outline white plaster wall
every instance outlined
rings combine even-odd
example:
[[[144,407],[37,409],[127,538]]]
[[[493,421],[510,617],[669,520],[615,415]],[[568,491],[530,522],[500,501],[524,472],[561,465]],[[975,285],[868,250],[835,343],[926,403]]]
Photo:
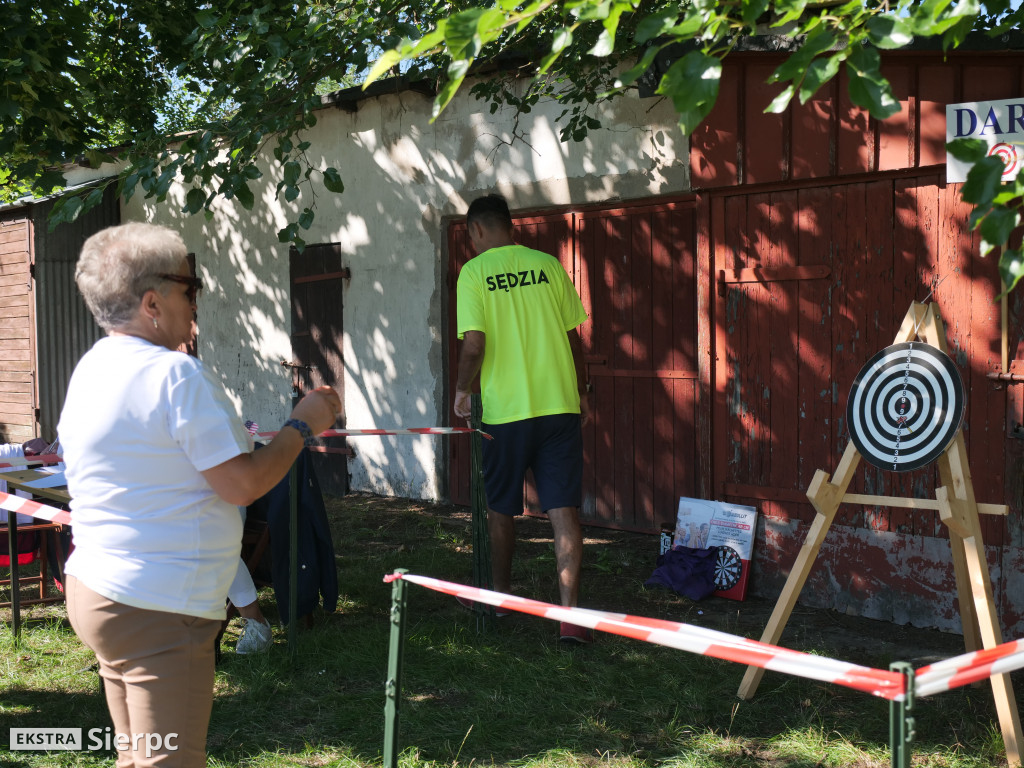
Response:
[[[123,206],[123,220],[148,220],[177,228],[197,258],[197,270],[208,286],[199,303],[200,357],[223,381],[242,417],[254,419],[265,429],[275,429],[289,413],[290,374],[279,362],[291,358],[288,246],[277,241],[276,231],[286,223],[286,212],[315,204],[316,222],[303,236],[308,243],[340,242],[352,277],[339,300],[343,306],[346,415],[350,429],[449,425],[454,418],[445,405],[447,258],[444,233],[450,216],[461,215],[475,196],[496,191],[506,195],[513,209],[551,207],[679,193],[688,190],[687,147],[669,105],[654,99],[623,98],[604,110],[605,127],[577,145],[560,143],[554,119],[563,108],[547,104],[514,122],[510,109],[493,114],[465,90],[433,125],[429,120],[431,101],[409,92],[362,100],[356,114],[329,107],[317,112],[318,124],[304,133],[313,165],[338,167],[347,188],[343,195],[328,194],[318,185],[308,189],[290,206],[274,194],[282,170],[269,154],[263,164],[264,178],[252,184],[257,202],[252,212],[230,202],[220,202],[211,220],[179,213],[186,190],[177,187],[162,205],[137,196]],[[356,454],[349,462],[352,490],[433,500],[442,498],[445,478],[443,437],[351,438]]]

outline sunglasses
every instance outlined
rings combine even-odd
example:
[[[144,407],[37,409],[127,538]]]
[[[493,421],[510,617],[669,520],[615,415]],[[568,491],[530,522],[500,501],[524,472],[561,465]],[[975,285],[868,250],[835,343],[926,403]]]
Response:
[[[202,280],[197,277],[174,274],[159,274],[158,276],[162,279],[186,285],[186,296],[190,302],[194,302],[203,288]]]

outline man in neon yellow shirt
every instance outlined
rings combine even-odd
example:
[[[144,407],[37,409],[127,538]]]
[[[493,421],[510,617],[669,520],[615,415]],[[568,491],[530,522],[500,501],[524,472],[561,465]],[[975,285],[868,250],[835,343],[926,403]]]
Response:
[[[477,256],[461,269],[457,290],[457,331],[462,342],[454,407],[457,416],[470,418],[470,389],[480,375],[484,428],[495,440],[484,442],[483,461],[494,589],[508,594],[511,586],[511,564],[515,543],[514,517],[524,511],[522,487],[526,470],[532,468],[541,506],[552,524],[561,604],[569,607],[577,604],[582,556],[582,533],[579,520],[583,463],[581,427],[590,421],[589,403],[584,384],[581,342],[576,328],[588,318],[576,290],[561,264],[553,256],[514,244],[512,219],[505,200],[493,194],[473,201],[467,213],[467,230]],[[591,642],[592,632],[582,627],[562,622],[560,639],[580,643]]]

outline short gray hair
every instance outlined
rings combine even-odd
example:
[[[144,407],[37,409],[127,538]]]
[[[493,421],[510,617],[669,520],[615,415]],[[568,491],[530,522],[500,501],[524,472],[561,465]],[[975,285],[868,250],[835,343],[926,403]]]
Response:
[[[158,289],[164,294],[171,289],[169,285],[162,287],[160,275],[177,273],[187,258],[187,250],[179,233],[166,227],[136,222],[107,228],[89,237],[84,244],[76,269],[75,281],[88,307],[98,324],[107,332],[128,324],[134,316],[146,291]]]

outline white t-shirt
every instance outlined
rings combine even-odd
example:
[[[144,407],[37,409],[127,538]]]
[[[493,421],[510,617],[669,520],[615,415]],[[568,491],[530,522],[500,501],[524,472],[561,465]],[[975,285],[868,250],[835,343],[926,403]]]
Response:
[[[82,357],[72,376],[58,427],[71,502],[74,549],[65,568],[87,587],[113,601],[136,607],[214,619],[224,619],[226,594],[234,576],[240,552],[242,524],[237,507],[219,498],[200,473],[252,449],[251,440],[219,383],[208,375],[198,360],[132,336],[103,337]]]

